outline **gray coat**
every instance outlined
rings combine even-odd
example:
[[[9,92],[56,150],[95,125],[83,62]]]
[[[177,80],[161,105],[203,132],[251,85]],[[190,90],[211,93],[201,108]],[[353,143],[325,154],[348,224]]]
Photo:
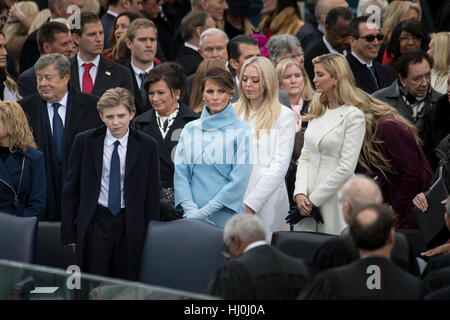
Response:
[[[404,117],[414,124],[418,130],[420,137],[423,130],[424,121],[423,116],[427,114],[432,105],[434,105],[437,101],[442,95],[438,92],[431,88],[430,92],[425,99],[425,105],[416,121],[414,119],[411,113],[411,109],[406,103],[402,97],[400,90],[399,84],[397,79],[388,87],[379,90],[373,93],[373,96],[378,99],[379,99],[393,107]]]

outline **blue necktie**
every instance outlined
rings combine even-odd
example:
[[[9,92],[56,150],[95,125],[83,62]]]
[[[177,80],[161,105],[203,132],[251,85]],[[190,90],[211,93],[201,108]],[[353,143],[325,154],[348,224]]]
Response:
[[[56,150],[58,157],[61,157],[62,153],[62,144],[64,128],[62,120],[59,114],[58,113],[58,108],[62,105],[58,103],[53,103],[52,106],[54,108],[53,123],[53,136],[56,148]]]
[[[144,72],[143,72],[139,74],[139,77],[141,81],[141,84],[139,89],[143,103],[145,104],[143,105],[147,105],[148,98],[148,94],[144,87],[144,83],[146,78],[148,74]]]
[[[116,215],[120,211],[121,207],[121,196],[120,173],[120,160],[118,152],[118,147],[120,143],[117,139],[114,143],[114,149],[111,158],[109,181],[108,207],[112,214]]]

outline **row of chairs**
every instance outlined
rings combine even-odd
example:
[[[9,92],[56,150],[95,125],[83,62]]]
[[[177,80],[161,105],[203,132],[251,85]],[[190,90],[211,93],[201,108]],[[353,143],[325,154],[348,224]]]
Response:
[[[143,253],[140,277],[141,282],[154,285],[198,293],[205,293],[208,281],[217,267],[225,261],[223,254],[222,229],[198,220],[182,219],[168,222],[150,221],[148,228]],[[37,222],[36,218],[15,217],[7,214],[0,214],[0,259],[5,259],[65,269],[70,265],[76,264],[76,258],[70,247],[60,246],[60,222]],[[311,262],[316,251],[323,243],[337,236],[322,233],[280,231],[273,234],[272,244],[289,255]],[[424,248],[419,231],[407,230],[402,232],[417,254]]]

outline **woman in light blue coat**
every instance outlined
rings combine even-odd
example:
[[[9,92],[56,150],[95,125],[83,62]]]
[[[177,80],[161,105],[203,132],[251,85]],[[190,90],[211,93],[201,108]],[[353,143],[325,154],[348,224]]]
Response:
[[[202,80],[202,89],[205,106],[200,118],[187,124],[182,131],[175,155],[175,172],[174,176],[175,206],[184,210],[184,218],[202,219],[218,226],[223,227],[233,215],[244,211],[243,198],[248,184],[252,169],[250,151],[252,135],[251,127],[239,119],[230,103],[231,98],[234,92],[234,81],[232,75],[222,68],[212,67],[207,72]]]

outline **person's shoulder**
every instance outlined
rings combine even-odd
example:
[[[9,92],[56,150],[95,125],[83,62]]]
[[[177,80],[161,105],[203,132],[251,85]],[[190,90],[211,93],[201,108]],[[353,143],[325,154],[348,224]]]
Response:
[[[143,132],[130,127],[129,129],[130,133],[130,135],[134,136],[141,144],[144,144],[151,147],[154,146],[158,147],[158,142],[151,136]]]
[[[35,148],[29,147],[31,148],[28,148],[26,152],[25,151],[26,156],[32,160],[37,160],[44,157],[44,156],[43,152]]]
[[[353,105],[344,105],[346,109],[347,113],[347,116],[351,118],[363,118],[364,120],[364,113],[357,107]]]
[[[90,94],[85,93],[75,89],[73,89],[73,94],[75,98],[75,103],[76,101],[92,103],[96,105],[99,99],[97,96]]]
[[[179,103],[179,111],[181,116],[185,119],[189,120],[189,121],[197,119],[201,116],[183,103]]]
[[[38,92],[34,94],[30,95],[22,99],[17,101],[24,109],[28,107],[29,106],[37,104],[41,99],[41,98]]]

